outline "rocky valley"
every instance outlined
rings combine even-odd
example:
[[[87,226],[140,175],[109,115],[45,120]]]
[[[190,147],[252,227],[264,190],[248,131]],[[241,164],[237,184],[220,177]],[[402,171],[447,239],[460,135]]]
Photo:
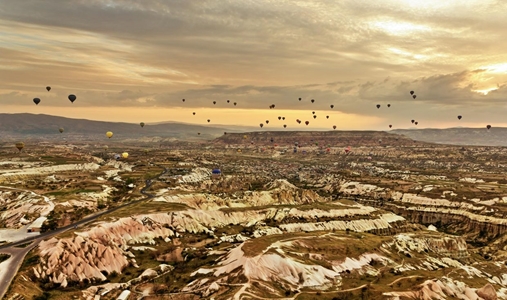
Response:
[[[0,202],[3,208],[0,214],[0,251],[12,256],[0,263],[0,279],[13,277],[4,299],[358,299],[459,299],[478,300],[507,299],[507,176],[507,150],[501,147],[455,146],[415,141],[401,135],[381,132],[335,132],[270,132],[228,133],[213,140],[175,144],[160,144],[154,147],[128,142],[101,150],[102,146],[70,140],[62,144],[34,144],[18,154],[9,143],[0,149]],[[114,159],[114,153],[129,152],[128,158]],[[20,266],[16,276],[6,272]]]

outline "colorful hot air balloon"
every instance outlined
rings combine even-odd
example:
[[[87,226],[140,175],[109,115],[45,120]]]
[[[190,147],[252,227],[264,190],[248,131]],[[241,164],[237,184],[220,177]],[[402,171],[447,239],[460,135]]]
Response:
[[[39,104],[41,100],[38,98],[34,98],[33,101],[37,106]]]
[[[60,127],[59,130],[60,133],[63,133],[64,132],[64,128]]]
[[[46,90],[49,92],[51,89],[51,87],[50,86],[46,86]]]
[[[110,138],[113,136],[113,132],[109,131],[107,133],[106,131],[106,135],[109,139]]]
[[[19,151],[20,153],[21,151],[24,147],[26,145],[22,142],[17,142],[15,145],[15,146]]]
[[[69,100],[73,103],[77,98],[74,94],[70,94],[68,97]]]
[[[128,158],[129,154],[127,152],[123,152],[122,155],[123,158],[126,159]]]
[[[140,126],[143,127],[145,126],[145,123],[144,122],[140,122]]]

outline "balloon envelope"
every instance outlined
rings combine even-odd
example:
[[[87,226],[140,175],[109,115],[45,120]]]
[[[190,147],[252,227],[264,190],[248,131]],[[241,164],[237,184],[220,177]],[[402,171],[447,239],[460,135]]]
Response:
[[[23,142],[19,142],[15,144],[15,147],[20,151],[24,148],[24,144]]]
[[[68,97],[69,100],[73,103],[76,99],[78,97],[74,96],[76,95],[70,94]]]
[[[142,127],[144,127],[145,123],[143,122],[141,122],[140,125]]]
[[[64,132],[64,128],[59,128],[59,132],[62,133]]]
[[[123,152],[125,153],[122,153],[122,157],[125,159],[128,158],[129,154],[127,152]]]
[[[34,98],[33,101],[37,106],[40,102],[41,101],[40,98]]]
[[[51,87],[50,86],[46,86],[46,90],[49,92],[51,89]]]
[[[113,136],[113,132],[109,131],[107,133],[106,131],[106,135],[109,139],[110,138]]]

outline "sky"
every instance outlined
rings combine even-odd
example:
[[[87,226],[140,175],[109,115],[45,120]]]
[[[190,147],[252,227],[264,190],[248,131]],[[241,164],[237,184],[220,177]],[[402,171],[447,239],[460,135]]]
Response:
[[[320,128],[388,130],[389,123],[395,128],[413,128],[412,119],[417,120],[420,128],[507,126],[507,37],[507,1],[497,0],[378,0],[311,1],[307,0],[142,0],[0,0],[0,113],[40,113],[95,120],[149,123],[167,121],[214,125],[219,124],[256,126],[271,120],[264,128],[287,126],[287,130],[298,130],[306,120],[311,121],[308,127]],[[73,93],[78,98],[73,104],[66,98]],[[38,106],[31,101],[34,97],[42,99]],[[416,100],[408,93],[415,90]],[[285,121],[278,121],[279,116],[287,117]]]

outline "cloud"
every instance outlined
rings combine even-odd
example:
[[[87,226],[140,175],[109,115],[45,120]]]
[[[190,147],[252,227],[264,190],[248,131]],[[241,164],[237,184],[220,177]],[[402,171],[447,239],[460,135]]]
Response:
[[[506,96],[507,71],[501,67],[507,60],[507,42],[504,38],[507,8],[502,1],[423,1],[393,0],[374,2],[368,0],[326,1],[293,0],[225,1],[85,0],[3,0],[0,9],[0,73],[0,103],[32,105],[32,97],[41,97],[43,106],[68,106],[67,94],[74,93],[79,97],[73,106],[163,107],[228,107],[225,100],[238,101],[238,108],[266,109],[275,102],[277,108],[298,110],[329,109],[330,104],[344,113],[374,116],[384,112],[375,108],[375,103],[390,104],[404,110],[402,115],[415,115],[437,121],[455,110],[466,112],[482,111],[481,116],[496,116]],[[381,115],[389,120],[400,118],[393,111]],[[416,90],[417,98],[411,99],[408,90]],[[46,84],[54,87],[50,94],[44,91]]]

